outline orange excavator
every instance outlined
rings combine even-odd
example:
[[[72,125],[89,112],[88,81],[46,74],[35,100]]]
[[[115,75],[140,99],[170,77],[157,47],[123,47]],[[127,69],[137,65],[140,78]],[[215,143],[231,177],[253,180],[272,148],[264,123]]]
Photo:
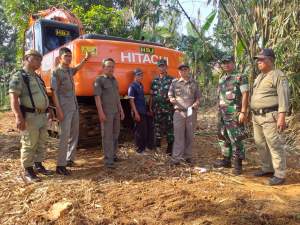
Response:
[[[59,48],[63,46],[70,48],[73,54],[72,64],[76,66],[84,57],[86,52],[90,52],[91,56],[88,61],[83,67],[74,77],[75,91],[80,107],[80,143],[92,143],[96,136],[100,135],[100,128],[94,124],[98,124],[97,112],[94,101],[93,92],[93,83],[97,76],[101,75],[101,63],[104,58],[112,57],[116,62],[115,75],[118,82],[122,105],[123,105],[127,119],[125,125],[130,124],[131,116],[129,104],[126,98],[127,90],[129,85],[133,80],[133,69],[140,68],[144,73],[143,83],[146,96],[149,93],[151,82],[158,73],[156,64],[159,59],[164,58],[168,64],[168,73],[175,77],[178,77],[177,67],[182,61],[183,52],[167,48],[157,43],[127,39],[111,36],[96,34],[86,34],[80,20],[74,15],[66,9],[58,8],[49,8],[31,16],[28,29],[25,34],[25,51],[31,49],[35,49],[43,55],[43,59],[40,74],[46,84],[47,90],[50,96],[50,78],[51,70],[56,66]],[[52,125],[52,130],[57,130],[56,125]],[[100,138],[95,139],[100,141]]]

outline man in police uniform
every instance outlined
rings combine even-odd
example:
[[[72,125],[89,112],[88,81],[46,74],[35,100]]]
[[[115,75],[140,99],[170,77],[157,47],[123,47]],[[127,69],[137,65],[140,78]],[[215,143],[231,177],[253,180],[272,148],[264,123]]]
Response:
[[[242,161],[245,157],[245,150],[242,141],[246,136],[245,133],[244,123],[246,122],[247,116],[248,101],[249,95],[248,78],[235,72],[234,56],[226,55],[221,60],[221,65],[222,73],[219,80],[218,89],[219,102],[218,107],[218,141],[222,151],[223,159],[218,161],[213,165],[216,167],[220,167],[231,168],[231,160],[233,157],[234,167],[233,174],[240,175],[242,171]]]
[[[117,159],[116,155],[118,148],[118,140],[120,129],[120,119],[123,120],[124,118],[124,113],[121,105],[118,85],[117,81],[114,76],[115,61],[111,58],[103,59],[102,66],[103,70],[101,76],[97,77],[94,83],[94,92],[96,105],[98,112],[99,120],[101,124],[102,146],[103,145],[105,166],[108,168],[115,168],[114,163]]]
[[[164,59],[160,59],[157,64],[158,68],[160,72],[159,76],[152,81],[150,93],[151,93],[149,104],[150,112],[154,114],[154,121],[155,137],[156,147],[161,147],[161,140],[164,135],[168,136],[167,137],[167,141],[168,145],[167,150],[167,154],[172,155],[172,150],[174,138],[173,129],[173,116],[174,110],[173,106],[168,97],[168,91],[171,84],[173,78],[167,74],[167,61]]]
[[[47,114],[46,114],[49,104],[48,98],[44,84],[40,77],[35,72],[41,65],[42,55],[35,50],[30,50],[25,53],[24,60],[24,65],[22,70],[16,72],[12,77],[9,85],[10,101],[12,110],[16,118],[16,126],[21,132],[21,163],[24,170],[24,178],[26,182],[35,182],[40,181],[33,168],[34,164],[36,171],[45,175],[51,175],[50,171],[46,170],[42,163],[46,150],[45,142],[46,142],[48,136],[47,131]]]
[[[172,155],[172,160],[175,165],[179,164],[183,161],[188,163],[192,163],[192,147],[194,132],[196,126],[197,118],[197,110],[199,106],[200,98],[200,92],[198,83],[193,79],[189,75],[189,65],[183,64],[178,67],[180,75],[180,78],[173,80],[170,87],[168,94],[170,101],[174,106],[175,111],[173,116],[174,132],[174,137],[175,137]]]
[[[262,169],[254,174],[259,177],[266,176],[272,176],[269,181],[269,185],[279,185],[284,183],[286,174],[286,161],[285,144],[281,136],[281,132],[286,128],[285,116],[289,109],[289,87],[287,78],[282,71],[274,68],[275,55],[272,49],[264,49],[255,57],[258,67],[261,72],[255,80],[254,85],[253,94],[251,98],[251,108],[253,115],[253,119],[254,139],[260,155]]]

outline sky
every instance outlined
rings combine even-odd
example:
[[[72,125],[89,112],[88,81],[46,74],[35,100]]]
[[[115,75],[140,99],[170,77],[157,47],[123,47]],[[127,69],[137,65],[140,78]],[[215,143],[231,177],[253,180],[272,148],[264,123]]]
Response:
[[[213,8],[212,4],[208,5],[207,4],[207,0],[179,0],[179,1],[185,10],[188,14],[190,18],[195,19],[199,16],[197,15],[199,8],[200,10],[200,16],[201,24],[203,24],[206,18],[210,13],[213,9]],[[182,33],[185,34],[187,33],[186,26],[186,25],[188,22],[188,20],[184,14],[182,14],[182,27],[178,30],[182,30]],[[212,29],[210,29],[207,35],[212,35]],[[215,24],[217,22],[217,18],[216,17],[213,23]],[[212,25],[211,28],[213,27]]]

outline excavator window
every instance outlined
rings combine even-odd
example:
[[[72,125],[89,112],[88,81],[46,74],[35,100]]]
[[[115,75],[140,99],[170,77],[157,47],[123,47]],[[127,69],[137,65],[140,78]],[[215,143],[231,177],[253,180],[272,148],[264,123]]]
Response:
[[[33,35],[32,27],[26,31],[25,36],[25,51],[29,50],[34,48]]]
[[[54,27],[46,27],[46,29],[44,31],[45,38],[44,53],[46,53],[55,49],[73,40],[74,38],[72,31],[64,29],[62,29]]]
[[[58,48],[63,45],[64,45],[73,40],[79,37],[79,31],[78,26],[71,24],[66,24],[59,22],[51,20],[44,19],[40,19],[35,26],[35,48],[39,50],[44,55],[51,51]]]

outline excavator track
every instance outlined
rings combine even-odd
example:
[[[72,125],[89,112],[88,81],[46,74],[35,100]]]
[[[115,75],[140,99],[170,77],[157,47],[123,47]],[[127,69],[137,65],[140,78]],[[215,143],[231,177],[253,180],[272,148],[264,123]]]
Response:
[[[79,138],[78,147],[83,148],[101,146],[101,127],[98,116],[97,110],[94,101],[89,98],[81,99],[79,97],[79,112],[80,116],[79,125]],[[128,100],[122,98],[121,102],[124,110],[125,116],[125,120],[121,124],[121,128],[119,141],[122,142],[126,140],[132,140],[132,135],[133,121],[131,116],[130,107]],[[59,122],[55,118],[49,125],[49,132],[50,136],[55,138],[59,138]]]

